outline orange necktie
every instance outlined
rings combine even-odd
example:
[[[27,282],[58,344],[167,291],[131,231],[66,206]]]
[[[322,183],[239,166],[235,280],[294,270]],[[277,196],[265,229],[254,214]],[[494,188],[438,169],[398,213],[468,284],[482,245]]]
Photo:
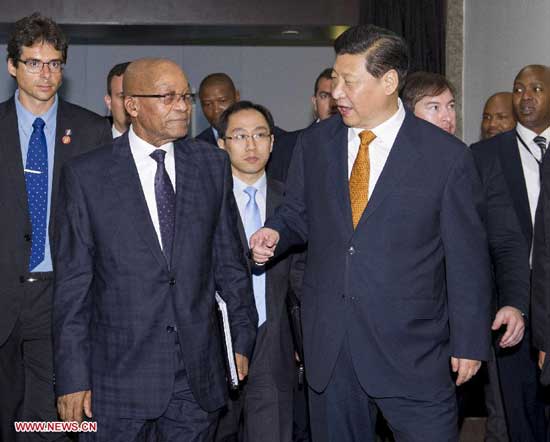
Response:
[[[361,142],[357,156],[353,165],[349,183],[351,205],[353,225],[355,229],[368,203],[368,196],[370,172],[369,145],[377,136],[372,132],[364,130],[359,135]]]

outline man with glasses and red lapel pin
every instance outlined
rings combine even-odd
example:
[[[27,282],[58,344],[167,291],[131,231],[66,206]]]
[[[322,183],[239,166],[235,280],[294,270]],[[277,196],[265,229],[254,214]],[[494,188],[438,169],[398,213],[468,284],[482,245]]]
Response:
[[[217,441],[237,440],[271,442],[291,442],[293,433],[293,387],[296,376],[293,338],[286,305],[287,293],[291,290],[298,295],[301,284],[303,255],[291,252],[263,267],[251,266],[255,303],[259,318],[257,338],[246,384],[242,389],[238,398],[230,402],[227,410],[222,416],[216,437]],[[233,191],[240,216],[238,225],[243,248],[248,257],[248,239],[276,209],[282,201],[284,193],[284,184],[266,175],[265,169],[273,147],[274,139],[273,132],[274,124],[272,115],[265,107],[248,101],[240,101],[227,108],[219,118],[218,126],[219,134],[218,145],[228,153],[231,161],[233,178]]]
[[[0,286],[0,394],[2,401],[0,408],[0,441],[33,440],[67,440],[63,433],[15,433],[14,421],[50,421],[57,420],[54,396],[51,336],[51,300],[55,267],[52,262],[52,236],[55,226],[55,210],[61,166],[70,158],[92,149],[110,139],[110,128],[103,117],[59,99],[57,92],[62,82],[63,68],[67,58],[67,40],[58,25],[50,19],[35,13],[16,22],[7,44],[7,66],[9,74],[18,82],[14,96],[0,105],[0,204],[3,214],[0,231]]]
[[[63,421],[80,421],[87,417],[97,422],[97,433],[81,433],[80,441],[130,442],[143,440],[166,441],[212,441],[220,409],[226,403],[227,391],[222,344],[215,311],[215,292],[219,292],[227,304],[239,377],[245,379],[257,328],[257,317],[248,270],[237,227],[238,212],[234,197],[229,158],[224,151],[201,141],[184,138],[188,130],[189,114],[194,98],[185,74],[177,64],[167,59],[146,59],[135,60],[128,67],[123,78],[124,104],[132,122],[127,132],[102,147],[70,162],[64,168],[59,199],[55,259],[57,270],[54,292],[53,330],[58,410]]]

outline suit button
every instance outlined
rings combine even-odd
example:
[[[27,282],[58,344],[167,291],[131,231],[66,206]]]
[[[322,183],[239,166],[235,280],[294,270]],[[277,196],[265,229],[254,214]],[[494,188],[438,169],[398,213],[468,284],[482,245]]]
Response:
[[[24,235],[24,239],[26,242],[30,242],[32,238],[31,234],[26,234]]]
[[[172,286],[174,286],[176,284],[176,280],[175,278],[171,278],[169,281],[169,285]]]
[[[350,246],[348,250],[349,255],[354,255],[356,251],[356,250],[354,246]]]
[[[342,294],[341,297],[344,301],[346,299],[346,295],[344,294]]]
[[[175,326],[169,325],[166,327],[166,331],[170,333],[176,332],[177,331],[177,327]]]

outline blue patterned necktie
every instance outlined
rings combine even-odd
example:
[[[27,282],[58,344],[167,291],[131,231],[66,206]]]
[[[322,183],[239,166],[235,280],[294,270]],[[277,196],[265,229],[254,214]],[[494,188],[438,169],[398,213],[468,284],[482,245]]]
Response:
[[[32,229],[32,233],[31,252],[29,266],[29,271],[33,271],[33,269],[45,259],[45,246],[47,230],[48,184],[48,157],[47,144],[44,132],[45,121],[41,118],[36,118],[33,124],[33,131],[30,138],[25,166],[25,178],[27,194],[29,215]]]
[[[256,201],[257,188],[250,186],[243,190],[248,195],[249,199],[244,211],[244,225],[247,241],[249,241],[252,234],[262,227],[261,215],[259,207]],[[262,325],[266,319],[266,307],[265,284],[265,272],[264,268],[258,268],[254,268],[252,277],[254,296],[259,319],[258,326]]]
[[[165,159],[166,151],[161,149],[157,149],[149,155],[157,162],[157,168],[154,182],[156,203],[160,229],[162,248],[167,261],[170,267],[175,225],[175,193],[169,176],[165,167]]]

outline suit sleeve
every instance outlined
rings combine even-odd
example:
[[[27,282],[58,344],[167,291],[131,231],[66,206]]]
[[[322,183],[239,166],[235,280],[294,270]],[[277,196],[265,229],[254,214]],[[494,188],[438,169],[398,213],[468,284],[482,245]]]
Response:
[[[95,145],[96,146],[101,146],[112,142],[112,131],[106,119],[102,119],[102,120],[98,128],[98,139]]]
[[[502,171],[498,162],[492,160],[490,165],[473,152],[478,164],[485,192],[486,202],[486,222],[488,239],[496,286],[498,308],[511,305],[527,315],[529,308],[529,291],[530,287],[529,250],[525,241]]]
[[[90,389],[90,335],[89,326],[92,308],[92,296],[90,290],[92,279],[94,248],[90,222],[83,194],[76,174],[69,167],[65,165],[61,178],[58,203],[55,238],[55,279],[53,301],[53,334],[54,362],[56,378],[55,388],[57,396]]]
[[[550,273],[550,256],[548,252],[547,233],[546,229],[547,225],[547,216],[550,193],[548,190],[548,180],[543,180],[542,190],[539,196],[539,200],[536,213],[534,235],[532,264],[533,268],[532,277],[532,304],[531,308],[532,324],[533,346],[539,350],[548,351],[547,341],[549,337],[550,327],[550,287],[549,283]],[[544,162],[543,171],[549,167],[548,161]]]
[[[445,253],[449,320],[450,326],[451,356],[476,360],[488,360],[490,356],[490,312],[491,290],[490,263],[486,233],[482,217],[483,209],[483,195],[481,185],[470,150],[466,149],[458,158],[449,174],[442,199],[441,218],[441,232]]]
[[[214,271],[216,287],[227,304],[231,325],[234,348],[235,352],[250,357],[254,344],[258,322],[258,318],[254,300],[250,276],[248,270],[244,252],[237,228],[239,215],[233,193],[232,178],[228,156],[224,155],[225,160],[224,169],[222,199],[218,222],[214,236]]]
[[[266,220],[265,226],[275,230],[280,234],[280,240],[275,253],[278,255],[287,251],[291,246],[303,244],[307,242],[308,232],[308,226],[305,196],[305,175],[303,144],[303,137],[300,135],[296,144],[290,165],[286,185],[286,192],[283,202],[278,208],[273,216]]]

